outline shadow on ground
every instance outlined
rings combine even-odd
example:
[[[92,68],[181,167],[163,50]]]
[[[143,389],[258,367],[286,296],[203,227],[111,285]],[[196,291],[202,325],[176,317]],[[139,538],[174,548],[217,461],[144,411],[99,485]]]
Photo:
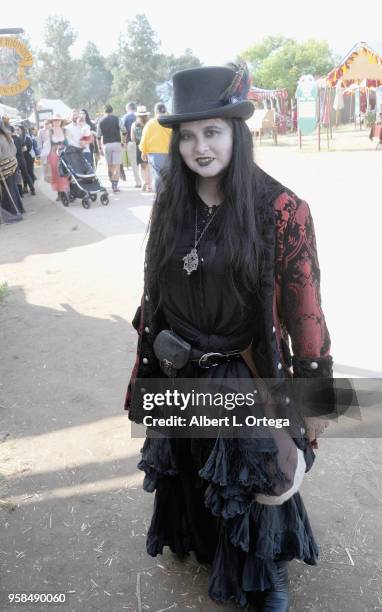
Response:
[[[12,437],[39,435],[65,427],[82,425],[95,420],[122,414],[124,397],[135,350],[137,336],[131,325],[119,316],[111,315],[108,320],[84,315],[77,312],[68,304],[62,304],[62,311],[26,303],[23,289],[19,287],[9,287],[8,294],[0,306],[0,343],[3,355],[0,366],[0,404],[3,424],[11,419],[10,427]]]

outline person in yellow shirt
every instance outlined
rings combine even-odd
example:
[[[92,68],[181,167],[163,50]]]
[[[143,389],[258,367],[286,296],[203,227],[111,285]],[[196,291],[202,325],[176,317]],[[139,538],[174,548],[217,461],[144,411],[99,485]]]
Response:
[[[159,116],[167,114],[166,106],[162,103],[155,104],[155,118],[148,121],[143,130],[142,137],[139,145],[142,155],[142,160],[149,162],[153,175],[153,183],[154,191],[157,191],[157,183],[160,177],[160,171],[164,166],[167,159],[172,130],[161,126],[158,121]]]

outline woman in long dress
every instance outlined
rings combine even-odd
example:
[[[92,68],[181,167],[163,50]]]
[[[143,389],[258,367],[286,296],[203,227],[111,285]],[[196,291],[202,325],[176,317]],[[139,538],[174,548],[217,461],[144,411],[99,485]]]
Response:
[[[133,322],[139,336],[137,355],[125,402],[131,421],[143,423],[143,403],[150,380],[178,376],[209,384],[226,379],[239,387],[251,381],[261,392],[265,378],[281,385],[293,377],[332,377],[330,340],[320,302],[319,273],[313,224],[308,205],[254,164],[252,137],[245,121],[253,113],[253,105],[245,99],[249,86],[245,66],[209,67],[181,71],[174,76],[174,113],[160,118],[162,124],[173,128],[168,164],[154,204],[146,253],[144,297]],[[235,599],[241,606],[254,601],[262,611],[285,612],[288,608],[287,562],[297,558],[311,565],[316,564],[318,551],[298,488],[304,471],[312,467],[317,438],[327,424],[321,419],[301,420],[293,399],[279,391],[281,400],[300,426],[297,430],[275,430],[266,436],[225,437],[221,429],[208,438],[201,435],[185,437],[147,435],[138,467],[145,472],[144,490],[155,493],[154,511],[147,537],[147,552],[154,557],[166,546],[181,557],[193,551],[200,562],[211,563],[209,596],[219,602]],[[178,356],[190,350],[186,365]],[[290,338],[293,355],[287,350]]]
[[[69,185],[69,180],[67,176],[61,176],[59,169],[59,151],[64,146],[66,137],[64,128],[65,120],[59,116],[55,116],[50,119],[52,126],[50,129],[50,141],[51,145],[49,154],[47,159],[50,166],[51,174],[51,186],[53,191],[57,192],[57,201],[62,201],[64,205],[67,205],[70,186]]]

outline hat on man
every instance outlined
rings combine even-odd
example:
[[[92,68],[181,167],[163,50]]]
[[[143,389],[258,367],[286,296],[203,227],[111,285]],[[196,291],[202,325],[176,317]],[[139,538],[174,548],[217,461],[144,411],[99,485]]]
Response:
[[[147,109],[145,105],[139,105],[137,106],[136,115],[139,116],[147,116],[151,114]]]
[[[239,118],[246,120],[254,113],[254,105],[246,99],[250,85],[250,78],[246,64],[232,65],[225,67],[214,66],[182,70],[174,74],[173,81],[173,114],[159,116],[158,120],[161,125],[170,127],[182,122],[195,121],[212,118]]]

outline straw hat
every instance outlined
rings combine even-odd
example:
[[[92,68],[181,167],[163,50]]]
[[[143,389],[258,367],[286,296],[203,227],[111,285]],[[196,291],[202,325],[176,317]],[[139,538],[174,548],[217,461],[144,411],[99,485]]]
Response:
[[[56,114],[51,117],[47,118],[46,119],[52,122],[55,121],[61,121],[61,126],[65,125],[70,122],[69,121],[58,114]]]
[[[136,112],[136,115],[139,116],[148,116],[152,113],[148,112],[146,106],[142,105],[138,105]]]

